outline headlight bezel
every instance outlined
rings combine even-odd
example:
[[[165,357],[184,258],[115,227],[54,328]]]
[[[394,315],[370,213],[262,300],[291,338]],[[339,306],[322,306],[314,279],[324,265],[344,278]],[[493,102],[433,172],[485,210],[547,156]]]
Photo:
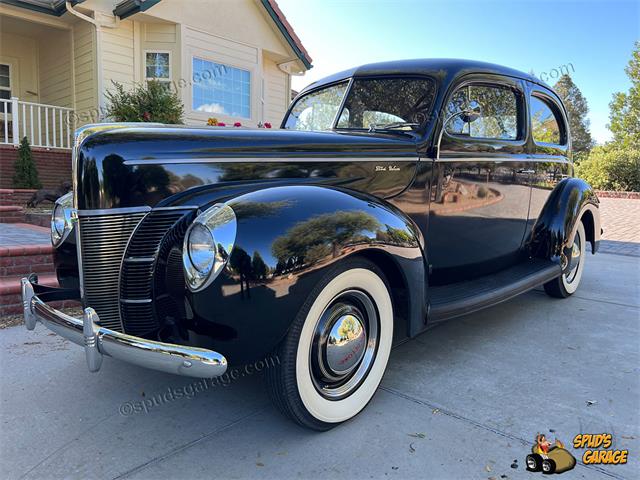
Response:
[[[73,207],[73,192],[71,191],[62,196],[55,201],[51,216],[51,240],[54,247],[59,247],[68,237],[73,227],[73,223],[76,217],[76,211]],[[62,227],[62,232],[59,231],[59,227]]]
[[[184,237],[182,258],[186,285],[192,293],[206,289],[220,273],[228,262],[234,245],[237,231],[237,222],[235,213],[231,207],[225,204],[216,204],[203,212],[197,217],[188,229]],[[211,239],[210,247],[211,257],[210,267],[202,270],[197,267],[193,257],[191,235],[197,229],[202,232],[207,231]]]

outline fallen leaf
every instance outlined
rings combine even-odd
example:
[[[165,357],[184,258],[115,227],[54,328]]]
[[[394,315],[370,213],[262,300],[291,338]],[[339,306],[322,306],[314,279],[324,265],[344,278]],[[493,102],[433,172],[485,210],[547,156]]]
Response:
[[[486,465],[485,468],[486,471],[488,472],[492,472],[492,466],[490,465]]]
[[[594,400],[587,400],[586,402],[587,406],[589,406],[597,404],[598,402]]]
[[[621,434],[621,438],[630,440],[635,439],[635,437],[631,435],[630,436],[622,435]]]
[[[409,446],[409,449],[410,453],[414,453],[416,451],[413,445],[413,444],[412,442]]]
[[[260,462],[256,462],[256,465],[259,467],[264,467],[264,464]]]
[[[397,466],[392,466],[392,470],[397,470],[400,468]]]
[[[439,408],[435,408],[432,410],[432,414],[436,414],[440,412],[440,409]]]
[[[421,439],[425,438],[425,434],[421,433],[414,433],[412,434],[408,434],[408,436],[416,438],[421,438]]]

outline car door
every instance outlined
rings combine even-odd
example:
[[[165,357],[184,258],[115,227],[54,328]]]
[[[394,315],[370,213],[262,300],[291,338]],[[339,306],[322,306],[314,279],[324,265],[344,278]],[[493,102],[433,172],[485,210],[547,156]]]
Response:
[[[538,85],[532,84],[529,91],[529,129],[531,133],[528,149],[530,153],[530,164],[529,169],[533,172],[530,210],[525,239],[528,237],[546,202],[553,189],[562,179],[572,175],[573,171],[572,164],[568,156],[569,150],[569,135],[566,115],[557,97],[550,91]]]
[[[519,260],[527,221],[530,196],[530,166],[527,162],[526,147],[526,103],[523,83],[518,80],[507,77],[488,75],[468,75],[451,90],[441,113],[444,127],[438,157],[434,161],[427,239],[427,248],[431,273],[429,283],[435,285],[456,282],[488,274],[509,266]],[[473,103],[480,109],[477,118],[465,118],[464,112]]]

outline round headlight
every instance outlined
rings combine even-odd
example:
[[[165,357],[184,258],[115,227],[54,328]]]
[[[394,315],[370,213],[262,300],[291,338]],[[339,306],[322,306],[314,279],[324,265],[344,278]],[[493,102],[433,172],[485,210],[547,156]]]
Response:
[[[200,223],[195,223],[191,229],[188,240],[188,253],[194,268],[202,274],[208,274],[213,266],[215,259],[215,242],[211,232],[206,226]]]
[[[182,256],[186,282],[190,290],[195,292],[204,289],[217,277],[228,261],[235,242],[236,232],[237,227],[235,214],[232,208],[227,205],[215,205],[199,215],[187,231],[185,237]]]
[[[59,245],[65,240],[72,228],[73,211],[72,204],[72,192],[69,192],[56,200],[52,214],[51,221],[51,237],[53,245],[57,247]]]

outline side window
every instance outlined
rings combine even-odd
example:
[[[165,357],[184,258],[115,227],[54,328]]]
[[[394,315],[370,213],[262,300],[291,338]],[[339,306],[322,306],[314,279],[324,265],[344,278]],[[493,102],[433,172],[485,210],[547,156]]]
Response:
[[[319,131],[332,129],[334,120],[337,114],[347,87],[347,83],[345,82],[308,94],[297,101],[287,118],[286,123],[284,128],[289,129],[296,130]]]
[[[506,86],[468,85],[456,91],[451,98],[445,110],[446,117],[452,116],[445,126],[447,134],[466,136],[472,138],[483,138],[509,140],[514,140],[518,138],[518,94],[512,89]],[[470,104],[476,102],[479,107],[479,116],[469,121],[461,114]]]
[[[544,100],[533,95],[530,100],[531,114],[531,122],[534,141],[541,143],[561,144],[561,137],[560,122],[551,106]]]

